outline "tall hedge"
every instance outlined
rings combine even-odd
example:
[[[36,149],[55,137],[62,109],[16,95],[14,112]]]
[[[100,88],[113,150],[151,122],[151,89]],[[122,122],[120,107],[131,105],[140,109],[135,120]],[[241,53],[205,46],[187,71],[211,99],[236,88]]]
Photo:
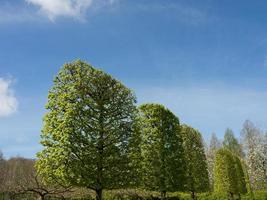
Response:
[[[162,196],[165,196],[166,192],[172,192],[182,190],[184,186],[185,176],[185,167],[184,152],[182,144],[182,138],[180,131],[179,119],[169,110],[163,106],[158,104],[144,104],[139,107],[140,114],[141,130],[142,139],[141,144],[143,179],[143,184],[146,189],[157,191],[161,192]]]
[[[183,147],[184,147],[186,164],[186,190],[190,192],[191,194],[192,199],[196,199],[196,192],[205,192],[209,190],[209,182],[208,169],[206,157],[202,138],[200,132],[195,129],[191,127],[186,125],[182,125]]]

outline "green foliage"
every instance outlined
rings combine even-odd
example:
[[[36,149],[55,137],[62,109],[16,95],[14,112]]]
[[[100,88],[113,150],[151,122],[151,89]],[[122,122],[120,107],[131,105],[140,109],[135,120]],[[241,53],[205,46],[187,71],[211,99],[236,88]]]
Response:
[[[89,188],[97,191],[100,196],[103,188],[123,188],[129,185],[129,179],[133,178],[134,174],[132,170],[135,166],[131,161],[130,155],[135,145],[130,142],[138,142],[134,137],[133,131],[134,127],[134,120],[136,115],[135,98],[132,92],[121,83],[109,75],[81,61],[76,61],[72,63],[65,64],[56,77],[52,88],[49,92],[47,107],[48,112],[44,118],[44,125],[41,137],[41,144],[45,147],[42,151],[38,153],[37,167],[38,171],[44,178],[48,182],[56,182],[65,185],[69,185]]]
[[[182,125],[183,147],[184,147],[186,166],[186,190],[191,192],[192,194],[193,199],[194,197],[194,193],[199,192],[204,192],[209,190],[209,182],[208,171],[207,162],[205,154],[204,147],[201,135],[198,131],[186,125]]]
[[[219,149],[216,154],[215,167],[215,191],[216,193],[227,194],[230,198],[230,199],[235,195],[246,194],[247,192],[247,188],[248,184],[246,180],[246,175],[244,170],[246,166],[243,166],[239,157],[231,152],[227,149]]]
[[[226,194],[230,196],[232,196],[239,193],[238,183],[236,170],[235,167],[234,159],[231,152],[229,150],[225,149],[219,149],[216,153],[215,161],[214,178],[215,181],[214,186],[214,191],[217,193]]]
[[[185,166],[184,153],[182,143],[182,137],[180,133],[179,120],[173,113],[161,105],[155,104],[145,104],[139,107],[140,113],[140,117],[142,137],[141,149],[142,153],[143,181],[144,187],[151,190],[159,191],[164,194],[165,192],[182,190],[184,185]]]
[[[254,199],[254,194],[251,184],[249,177],[249,176],[246,163],[245,164],[244,160],[240,160],[242,165],[242,167],[244,174],[245,181],[247,192],[247,194],[251,197],[249,198]]]
[[[234,162],[237,176],[238,188],[239,193],[242,194],[243,194],[247,193],[247,189],[246,184],[245,175],[241,161],[239,157],[235,155],[233,155]]]

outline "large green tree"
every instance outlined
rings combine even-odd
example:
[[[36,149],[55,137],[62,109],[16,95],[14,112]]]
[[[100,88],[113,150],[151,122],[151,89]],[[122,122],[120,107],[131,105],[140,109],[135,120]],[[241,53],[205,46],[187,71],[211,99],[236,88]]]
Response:
[[[37,169],[47,182],[59,182],[60,184],[85,187],[95,191],[97,200],[102,200],[102,193],[103,189],[123,188],[129,185],[130,179],[135,180],[132,171],[135,167],[130,158],[136,157],[130,150],[136,150],[136,146],[130,143],[138,141],[134,139],[133,129],[134,121],[136,115],[135,98],[131,90],[126,87],[120,82],[104,72],[93,67],[85,62],[77,61],[64,65],[54,80],[54,84],[49,93],[46,107],[48,111],[44,118],[44,125],[41,136],[41,143],[45,149],[38,153]]]
[[[143,185],[148,189],[159,191],[164,198],[167,192],[171,192],[181,190],[184,188],[185,166],[184,153],[182,143],[182,137],[180,131],[179,120],[172,112],[161,105],[157,104],[144,104],[139,107],[140,115],[141,129],[142,141],[141,146],[143,174]]]
[[[209,182],[208,169],[206,157],[202,138],[201,134],[198,131],[191,127],[186,125],[182,125],[183,147],[184,147],[186,168],[186,188],[191,194],[192,199],[196,199],[196,192],[204,192],[209,190]]]

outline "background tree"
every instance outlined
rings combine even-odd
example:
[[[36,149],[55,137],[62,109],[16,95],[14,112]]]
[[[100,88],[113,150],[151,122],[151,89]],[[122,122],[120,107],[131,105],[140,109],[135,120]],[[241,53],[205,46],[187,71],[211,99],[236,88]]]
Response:
[[[254,172],[255,174],[256,185],[257,189],[262,189],[260,190],[267,189],[267,136],[263,134],[262,134],[260,135],[259,136],[259,142],[255,148],[254,156],[256,163],[254,164],[258,167],[257,168],[256,172]]]
[[[171,192],[183,189],[185,173],[184,158],[184,153],[182,143],[182,137],[180,131],[178,118],[169,110],[163,106],[158,104],[144,104],[139,107],[142,137],[141,149],[143,160],[143,181],[145,188],[153,190],[160,191],[163,197],[165,196],[166,192]]]
[[[34,166],[36,160],[19,157],[15,157],[7,160],[6,171],[7,174],[4,186],[6,189],[6,193],[8,193],[11,198],[16,196],[23,200],[23,196],[27,195],[28,199],[31,196],[44,200],[47,196],[54,197],[63,197],[64,193],[70,189],[68,188],[64,188],[59,185],[47,185],[43,184],[42,180],[38,175]]]
[[[131,170],[133,166],[129,157],[130,151],[130,142],[133,135],[133,125],[136,112],[135,104],[136,100],[132,92],[117,80],[100,70],[94,68],[88,64],[81,61],[76,61],[64,65],[54,80],[54,85],[49,92],[47,107],[48,112],[45,116],[44,121],[44,125],[41,136],[41,143],[45,148],[38,154],[37,169],[47,183],[56,181],[66,186],[70,185],[84,187],[94,190],[98,200],[102,199],[102,189],[126,188],[130,182],[128,178],[132,178]]]
[[[5,187],[6,175],[6,168],[7,170],[6,164],[6,160],[4,158],[2,151],[0,151],[0,192],[3,192],[1,193],[5,192],[5,188],[4,185]]]
[[[266,164],[267,160],[266,155],[266,142],[264,142],[264,138],[263,133],[259,128],[257,128],[251,121],[247,120],[244,123],[243,128],[241,132],[243,138],[245,153],[246,154],[245,159],[252,187],[255,189],[265,189],[267,188],[266,177],[266,170],[267,166]]]
[[[243,152],[242,147],[239,143],[237,139],[236,139],[232,130],[228,128],[227,128],[225,132],[223,143],[223,147],[228,149],[229,150],[233,153],[239,156],[240,157],[244,157],[244,153]]]
[[[207,148],[206,153],[208,168],[209,176],[210,190],[212,191],[214,187],[214,168],[215,156],[216,152],[220,147],[221,149],[222,144],[221,143],[217,137],[215,133],[212,133],[209,146]]]
[[[182,125],[183,146],[184,148],[186,168],[186,180],[187,178],[186,188],[191,194],[192,199],[196,199],[196,197],[195,193],[198,192],[204,192],[209,190],[209,181],[207,164],[204,147],[202,138],[200,133],[196,130],[186,125]]]

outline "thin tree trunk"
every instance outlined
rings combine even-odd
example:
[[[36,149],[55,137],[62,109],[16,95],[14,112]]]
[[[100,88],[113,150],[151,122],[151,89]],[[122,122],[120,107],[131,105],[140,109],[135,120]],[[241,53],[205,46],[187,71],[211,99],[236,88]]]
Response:
[[[196,200],[197,199],[194,191],[192,191],[191,194],[191,198],[194,200]]]
[[[45,195],[39,194],[39,198],[37,199],[44,200],[45,200]]]
[[[166,198],[166,191],[161,191],[161,198],[164,199]]]
[[[230,191],[229,200],[234,200],[234,194],[231,192]]]
[[[96,194],[96,200],[102,200],[103,197],[102,196],[103,191],[102,188],[101,189],[97,189],[95,190]]]

